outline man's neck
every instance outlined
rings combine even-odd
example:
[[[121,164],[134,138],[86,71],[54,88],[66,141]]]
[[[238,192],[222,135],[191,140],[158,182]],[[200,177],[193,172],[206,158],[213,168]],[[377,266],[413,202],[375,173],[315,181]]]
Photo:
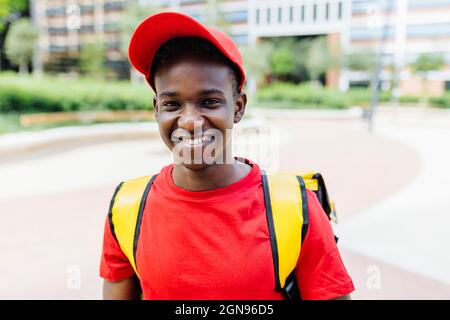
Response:
[[[192,170],[187,168],[181,164],[175,165],[172,172],[172,179],[177,186],[190,191],[206,191],[224,187],[240,180],[246,176],[251,170],[251,166],[235,159],[233,164],[213,164],[201,170]]]

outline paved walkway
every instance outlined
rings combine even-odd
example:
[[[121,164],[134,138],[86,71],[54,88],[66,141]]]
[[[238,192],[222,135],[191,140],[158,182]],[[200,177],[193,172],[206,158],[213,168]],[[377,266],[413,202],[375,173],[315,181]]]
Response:
[[[390,194],[381,201],[341,224],[337,229],[342,237],[341,247],[367,257],[372,261],[370,265],[380,266],[381,279],[385,275],[384,286],[391,289],[385,292],[384,298],[430,298],[450,299],[450,256],[448,248],[450,241],[450,234],[448,230],[450,223],[450,202],[448,201],[450,186],[450,112],[445,112],[436,114],[422,110],[415,110],[402,119],[398,114],[382,114],[377,125],[377,134],[383,137],[388,137],[414,149],[420,157],[420,169],[414,179],[398,192]],[[381,177],[387,182],[398,177],[398,174],[386,174]],[[390,267],[406,271],[406,273],[397,272],[394,276],[387,271]],[[402,159],[404,166],[409,166],[412,159],[406,158]],[[414,282],[423,286],[413,291]],[[391,282],[398,283],[396,287],[392,288]],[[370,297],[378,294],[365,292]],[[390,266],[384,269],[383,264]],[[411,278],[410,274],[417,275]],[[367,290],[367,286],[361,290]]]
[[[443,115],[425,117],[409,112],[399,117],[391,112],[378,118],[375,135],[368,135],[361,121],[354,119],[307,119],[301,114],[294,113],[283,119],[268,118],[271,128],[278,128],[279,170],[315,169],[324,174],[337,205],[341,220],[337,230],[341,237],[340,245],[344,259],[357,287],[354,298],[450,298],[447,272],[450,266],[446,247],[450,242],[445,230],[450,221],[448,202],[445,197],[450,185],[450,171],[445,167],[449,160],[449,132],[448,117]],[[101,237],[110,198],[116,184],[125,179],[154,172],[170,161],[171,157],[158,140],[139,140],[86,145],[31,157],[24,160],[0,163],[0,210],[3,222],[0,226],[0,245],[5,263],[0,265],[0,298],[96,299],[101,297],[101,281],[98,276],[98,265],[101,247]],[[379,274],[381,287],[368,285]]]

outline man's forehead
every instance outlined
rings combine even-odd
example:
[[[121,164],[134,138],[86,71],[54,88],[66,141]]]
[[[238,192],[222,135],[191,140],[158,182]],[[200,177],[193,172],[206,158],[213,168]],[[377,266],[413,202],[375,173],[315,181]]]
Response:
[[[182,91],[190,91],[191,93],[202,94],[210,94],[212,93],[225,94],[225,91],[232,89],[229,79],[230,73],[226,65],[205,63],[200,63],[198,62],[192,63],[188,61],[180,61],[179,63],[162,66],[155,75],[155,85],[159,96],[161,96],[160,92],[176,93]]]
[[[163,73],[167,73],[176,71],[180,69],[197,69],[201,72],[208,72],[208,71],[216,73],[220,70],[227,72],[229,68],[224,62],[219,61],[212,59],[208,59],[207,57],[195,56],[190,55],[188,56],[181,56],[172,60],[168,61],[160,66],[155,75],[157,76]]]

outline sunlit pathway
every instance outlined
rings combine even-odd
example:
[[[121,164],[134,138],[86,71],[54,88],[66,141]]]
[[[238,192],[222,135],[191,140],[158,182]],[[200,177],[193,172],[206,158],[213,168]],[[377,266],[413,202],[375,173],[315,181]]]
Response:
[[[450,255],[448,251],[450,236],[448,229],[450,225],[450,204],[448,200],[450,183],[450,115],[446,114],[446,119],[413,119],[401,122],[386,118],[377,127],[378,134],[408,145],[418,152],[422,164],[419,173],[410,184],[354,217],[340,224],[337,230],[343,239],[339,246],[355,253],[367,256],[376,267],[386,264],[427,279],[429,283],[436,283],[435,290],[423,288],[422,295],[407,290],[414,281],[410,278],[401,283],[401,273],[395,278],[380,270],[380,275],[386,286],[390,287],[389,278],[400,284],[395,293],[391,291],[387,296],[391,298],[411,297],[438,298],[450,298]],[[394,174],[385,174],[382,178],[387,182],[398,177]],[[410,159],[403,159],[404,165],[408,165]],[[367,276],[374,273],[367,269]],[[396,155],[391,155],[394,162]],[[371,292],[372,297],[378,293]]]
[[[159,140],[109,143],[80,147],[12,163],[0,164],[0,212],[2,219],[0,234],[0,245],[5,263],[0,266],[0,298],[96,299],[101,297],[101,280],[98,275],[102,233],[110,198],[117,183],[123,180],[155,172],[171,161],[171,156]],[[429,170],[421,150],[389,132],[389,127],[375,135],[368,135],[359,121],[304,121],[293,118],[282,121],[269,120],[270,126],[279,129],[279,170],[317,170],[324,173],[339,210],[341,243],[345,262],[353,276],[358,289],[354,296],[358,298],[373,298],[394,297],[402,283],[408,283],[409,297],[419,297],[423,287],[434,292],[436,298],[446,293],[441,281],[424,278],[420,268],[406,270],[390,258],[390,253],[410,245],[411,250],[403,252],[406,258],[417,257],[416,250],[424,257],[430,258],[427,263],[446,261],[441,249],[444,244],[436,245],[430,230],[442,241],[449,241],[441,232],[444,211],[433,211],[433,216],[439,223],[430,229],[430,221],[422,232],[423,236],[411,233],[393,233],[394,228],[384,224],[412,223],[415,228],[420,222],[412,222],[404,217],[404,208],[415,208],[405,203],[398,206],[399,217],[391,219],[386,211],[372,218],[373,209],[408,191],[420,182],[427,183],[437,178]],[[383,290],[366,291],[367,267],[375,264],[381,268]],[[426,244],[435,246],[423,253],[420,241],[429,236]],[[436,208],[446,203],[436,193]],[[73,285],[77,277],[81,280],[79,287]],[[441,184],[449,186],[448,181],[442,179]],[[417,219],[416,213],[412,212],[411,220]],[[403,197],[418,196],[414,193]],[[386,235],[386,239],[380,239],[380,235]],[[434,266],[432,270],[439,270],[439,266]],[[424,264],[418,267],[431,267]]]

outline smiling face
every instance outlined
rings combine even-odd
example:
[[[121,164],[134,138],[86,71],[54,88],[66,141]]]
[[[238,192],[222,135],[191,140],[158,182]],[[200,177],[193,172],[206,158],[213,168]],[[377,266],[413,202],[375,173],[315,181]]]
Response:
[[[246,96],[242,93],[235,95],[233,91],[232,71],[226,64],[207,57],[185,53],[160,66],[155,73],[155,81],[156,95],[154,99],[155,114],[163,141],[173,152],[183,158],[182,165],[192,170],[201,170],[212,164],[225,163],[231,151],[231,131],[233,124],[239,122],[244,114],[246,102]],[[198,154],[201,158],[198,162]]]

